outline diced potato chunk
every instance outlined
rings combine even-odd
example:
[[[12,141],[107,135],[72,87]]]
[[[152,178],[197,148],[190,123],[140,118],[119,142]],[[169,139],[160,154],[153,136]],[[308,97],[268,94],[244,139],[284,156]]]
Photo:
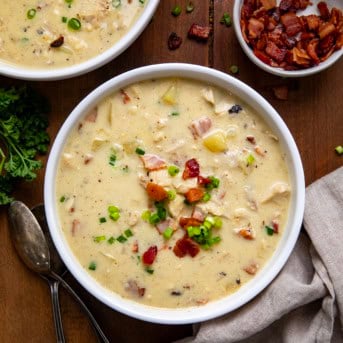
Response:
[[[210,134],[203,139],[203,143],[206,148],[213,152],[223,152],[227,150],[227,146],[226,137],[225,133],[221,130],[218,130]]]
[[[162,97],[163,102],[166,104],[170,105],[174,105],[176,104],[176,100],[177,92],[176,85],[174,84],[172,84],[164,94]]]

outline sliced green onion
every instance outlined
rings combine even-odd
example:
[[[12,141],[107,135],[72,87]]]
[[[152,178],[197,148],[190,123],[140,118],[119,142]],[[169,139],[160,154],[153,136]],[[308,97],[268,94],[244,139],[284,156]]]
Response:
[[[120,217],[120,212],[118,207],[112,205],[108,207],[108,212],[109,216],[112,220],[117,221]]]
[[[141,4],[145,4],[145,0],[139,0],[139,1]]]
[[[149,219],[150,224],[154,224],[153,225],[158,223],[160,222],[160,218],[158,214],[157,213],[153,213],[153,215],[152,213]]]
[[[191,1],[189,1],[186,7],[186,12],[189,13],[193,12],[194,8],[195,8],[193,2]]]
[[[36,9],[32,8],[33,9],[29,9],[27,12],[27,18],[29,19],[33,19],[36,15]]]
[[[274,233],[273,227],[272,229],[270,226],[265,226],[266,231],[268,235],[272,236]]]
[[[255,161],[255,157],[251,154],[249,154],[246,160],[248,166],[251,166]]]
[[[339,145],[341,146],[337,146],[335,149],[336,153],[340,155],[342,155],[343,153],[343,146]]]
[[[111,154],[109,158],[109,163],[111,166],[115,166],[115,163],[117,158],[115,154]]]
[[[207,192],[205,192],[204,197],[203,195],[202,201],[207,202],[211,199],[211,194]]]
[[[117,241],[121,243],[123,243],[127,241],[127,237],[126,239],[123,235],[119,235],[121,236],[117,237]]]
[[[180,15],[182,11],[182,10],[181,6],[177,5],[173,8],[173,9],[171,13],[172,13],[172,15],[176,17]]]
[[[170,227],[168,227],[163,233],[163,237],[166,239],[170,239],[173,234],[174,230]]]
[[[230,68],[230,72],[233,74],[237,74],[239,71],[239,69],[237,65],[231,65]]]
[[[190,226],[187,228],[187,232],[189,237],[193,237],[201,234],[201,230],[200,227],[194,226]]]
[[[146,267],[145,270],[147,273],[152,274],[154,273],[154,270],[150,267]]]
[[[172,200],[171,201],[175,199],[176,197],[176,192],[172,190],[169,190],[168,192],[167,190],[168,200]]]
[[[168,172],[170,176],[176,176],[179,172],[180,171],[179,167],[172,165],[168,167]]]
[[[133,236],[133,234],[131,230],[130,229],[126,229],[124,232],[125,236],[128,238]]]
[[[68,19],[67,17],[63,16],[61,19],[61,20],[63,23],[67,23]]]
[[[66,3],[71,4],[73,1],[74,0],[65,0]]]
[[[68,27],[73,30],[80,30],[81,28],[81,22],[76,18],[72,18],[70,19],[69,19],[68,23]]]
[[[100,223],[104,223],[108,220],[104,217],[100,217],[99,220]]]
[[[141,218],[145,221],[149,221],[151,214],[152,213],[148,210],[147,210],[143,212],[141,216]]]
[[[170,114],[173,116],[178,116],[180,113],[176,111],[175,111]]]
[[[223,15],[222,20],[221,18],[220,23],[225,24],[225,26],[230,27],[232,23],[231,17],[230,17],[229,13],[226,13],[226,11]]]
[[[66,199],[66,197],[65,196],[61,196],[60,201],[62,204]]]
[[[112,0],[112,5],[114,8],[118,8],[121,4],[121,0]]]
[[[220,180],[217,178],[213,176],[209,176],[208,178],[209,178],[211,182],[205,185],[205,187],[207,190],[211,190],[215,188],[218,188],[220,184]]]
[[[93,261],[89,263],[88,269],[94,271],[96,270],[97,266],[95,262]]]
[[[146,152],[142,149],[138,147],[137,147],[135,151],[138,155],[144,155],[145,153]]]
[[[102,236],[98,236],[94,237],[93,241],[94,239],[94,242],[100,243],[99,242],[106,240],[106,238],[103,234]]]
[[[113,244],[116,240],[112,235],[107,241],[109,244]]]
[[[160,220],[161,221],[165,220],[167,215],[167,212],[165,208],[164,209],[164,205],[163,202],[155,202],[155,205],[157,209],[157,214]]]

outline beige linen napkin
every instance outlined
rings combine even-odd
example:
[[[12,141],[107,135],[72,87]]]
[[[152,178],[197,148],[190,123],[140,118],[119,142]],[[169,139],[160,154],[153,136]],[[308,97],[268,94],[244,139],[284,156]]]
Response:
[[[295,248],[287,263],[280,273],[267,289],[245,306],[229,314],[214,320],[194,325],[194,337],[184,339],[178,343],[215,343],[244,342],[248,343],[264,342],[288,342],[292,343],[323,342],[343,342],[343,193],[343,166],[341,168],[324,177],[307,188],[304,221],[304,228],[308,235],[301,233]]]

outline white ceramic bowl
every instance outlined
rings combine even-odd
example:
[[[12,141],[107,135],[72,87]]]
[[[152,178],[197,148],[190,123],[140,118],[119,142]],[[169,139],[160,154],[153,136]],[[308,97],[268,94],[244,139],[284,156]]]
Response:
[[[160,0],[149,0],[142,14],[125,35],[110,48],[106,50],[102,53],[86,61],[69,67],[59,68],[51,68],[39,69],[29,68],[15,64],[11,65],[0,60],[0,74],[14,78],[28,80],[43,80],[50,81],[71,78],[89,72],[102,66],[115,58],[128,48],[138,37],[149,23],[158,6]]]
[[[286,262],[297,240],[303,217],[305,192],[304,177],[301,160],[295,143],[286,125],[271,105],[254,90],[237,79],[216,70],[196,65],[184,64],[160,64],[140,68],[127,72],[112,79],[100,86],[87,96],[73,111],[64,123],[57,136],[51,150],[46,170],[44,190],[44,199],[47,218],[52,238],[60,255],[70,271],[83,286],[98,299],[110,307],[127,315],[146,321],[168,324],[181,324],[198,322],[211,319],[234,310],[248,302],[266,287],[279,272]],[[58,216],[55,186],[56,173],[60,156],[62,152],[66,141],[73,127],[78,124],[81,118],[100,101],[112,93],[129,85],[143,80],[154,79],[164,77],[176,77],[189,78],[214,84],[231,92],[245,101],[260,114],[279,138],[281,146],[285,153],[290,176],[292,191],[288,222],[280,242],[272,258],[251,282],[244,285],[234,294],[199,307],[169,309],[150,307],[125,299],[101,286],[81,265],[73,254],[61,229]]]
[[[312,75],[320,72],[326,69],[338,61],[343,54],[343,48],[335,52],[326,60],[322,62],[318,65],[310,68],[299,70],[289,71],[279,68],[272,67],[267,64],[263,62],[255,56],[252,50],[245,41],[243,37],[240,25],[241,12],[241,8],[244,1],[242,0],[235,0],[234,4],[233,15],[233,19],[236,36],[243,50],[246,54],[250,60],[263,70],[272,74],[284,77],[302,77]],[[312,6],[308,6],[306,10],[297,12],[297,15],[304,15],[315,14],[319,15],[319,11],[317,9],[317,4],[322,0],[312,0]],[[343,10],[343,1],[339,0],[326,0],[326,2],[331,11],[332,6]],[[277,4],[279,4],[281,0],[277,0]]]

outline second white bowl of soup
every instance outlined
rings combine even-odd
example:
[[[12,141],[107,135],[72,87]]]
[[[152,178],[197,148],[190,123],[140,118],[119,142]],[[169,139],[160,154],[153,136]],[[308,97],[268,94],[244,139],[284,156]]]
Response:
[[[150,21],[159,3],[159,0],[64,0],[27,1],[21,0],[16,1],[2,0],[0,16],[0,74],[20,79],[37,80],[52,80],[63,79],[86,73],[100,67],[117,56],[132,44]]]
[[[108,81],[85,98],[71,114],[62,127],[52,148],[48,163],[45,181],[45,196],[46,212],[53,240],[65,263],[73,274],[88,291],[109,306],[128,315],[147,321],[173,324],[197,322],[213,318],[236,309],[251,299],[270,283],[285,263],[293,248],[299,233],[304,209],[304,179],[301,161],[294,140],[280,117],[270,105],[252,89],[236,79],[218,71],[199,66],[183,64],[163,64],[133,70]]]

